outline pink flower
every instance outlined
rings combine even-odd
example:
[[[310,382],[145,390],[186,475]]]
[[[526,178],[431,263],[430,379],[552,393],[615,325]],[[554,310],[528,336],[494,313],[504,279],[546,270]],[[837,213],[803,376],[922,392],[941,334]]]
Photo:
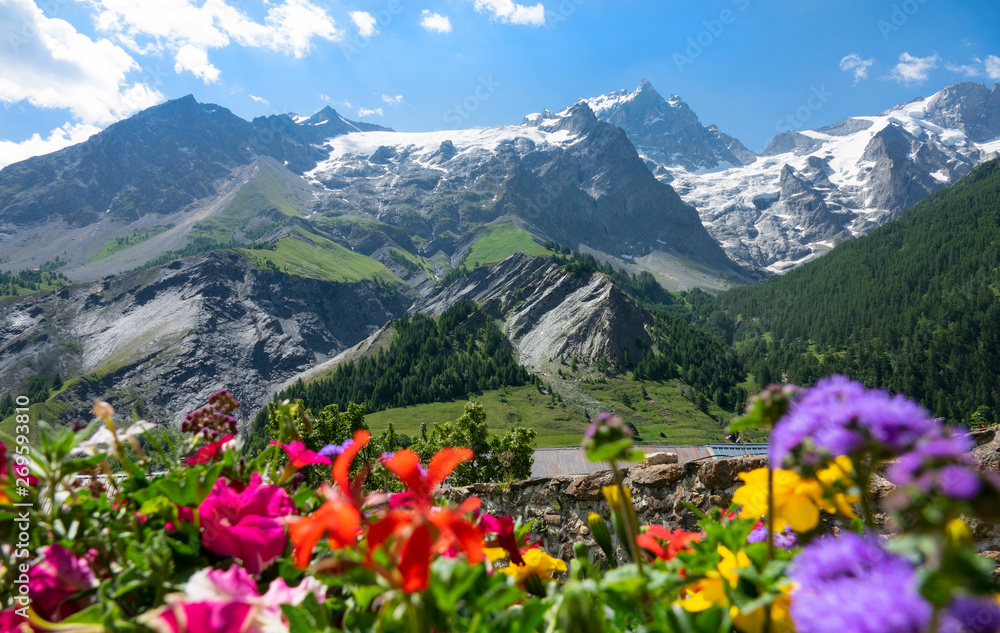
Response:
[[[332,463],[329,457],[321,455],[306,448],[304,443],[300,441],[294,441],[289,444],[281,444],[282,448],[289,454],[289,465],[297,469],[310,465],[317,464],[324,464],[329,465]],[[271,445],[275,445],[279,442],[276,440],[270,442]]]
[[[11,608],[0,612],[0,633],[30,633],[30,626],[27,619],[21,615],[17,613],[15,608]]]
[[[284,484],[296,474],[298,470],[305,466],[316,464],[324,464],[329,465],[332,463],[329,457],[315,452],[306,448],[305,444],[300,441],[294,441],[289,444],[281,444],[282,448],[286,451],[289,457],[289,462],[284,469],[279,480],[279,485]],[[277,445],[279,441],[275,440],[270,442],[271,445]]]
[[[29,572],[29,591],[35,611],[46,620],[59,621],[87,607],[96,601],[96,596],[92,594],[70,600],[75,593],[95,587],[99,584],[89,564],[85,558],[75,556],[72,551],[58,544],[42,548],[43,559],[32,566]]]
[[[203,529],[201,541],[203,546],[214,553],[239,558],[250,573],[257,574],[285,551],[286,539],[282,518],[292,513],[294,509],[293,501],[282,488],[272,485],[262,485],[260,473],[253,473],[250,484],[238,493],[234,486],[220,479],[215,484],[211,493],[199,507],[200,524]]]
[[[167,605],[139,616],[139,621],[158,633],[250,633],[244,626],[254,606],[246,603],[168,601]]]
[[[230,442],[234,439],[232,434],[228,434],[216,442],[210,443],[200,448],[193,456],[188,458],[187,465],[193,465],[215,461],[221,455],[231,446]]]
[[[234,564],[226,571],[208,568],[193,574],[186,584],[184,594],[175,594],[167,598],[168,606],[154,611],[144,623],[157,631],[172,633],[237,630],[243,633],[274,633],[288,630],[288,624],[279,605],[285,604],[299,605],[307,595],[313,594],[320,603],[325,600],[326,590],[322,583],[311,577],[305,579],[298,587],[290,587],[280,578],[273,581],[264,595],[259,594],[257,584],[244,568]],[[216,615],[236,619],[237,627],[232,629],[202,628],[197,626],[203,622],[191,616],[211,618]],[[248,605],[252,610],[223,611],[223,605]],[[182,619],[187,623],[183,626],[179,625]]]

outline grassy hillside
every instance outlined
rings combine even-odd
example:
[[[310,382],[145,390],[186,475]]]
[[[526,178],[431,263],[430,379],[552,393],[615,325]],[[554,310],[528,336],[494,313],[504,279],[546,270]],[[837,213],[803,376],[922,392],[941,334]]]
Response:
[[[862,238],[839,245],[828,255],[758,286],[738,288],[721,295],[720,304],[739,325],[734,339],[743,359],[762,384],[784,378],[804,385],[835,372],[847,373],[871,386],[883,386],[916,398],[936,414],[954,422],[968,421],[979,408],[993,422],[1000,407],[1000,159],[978,167],[954,186],[929,197],[899,217]]]
[[[366,256],[347,249],[325,238],[311,234],[297,227],[292,235],[277,241],[274,250],[260,249],[235,249],[254,260],[258,266],[271,268],[290,274],[312,278],[340,282],[360,281],[366,279],[376,279],[392,283],[403,283],[400,279],[380,263]]]
[[[108,237],[97,253],[92,257],[92,261],[99,260],[143,242],[171,228],[171,225],[162,225],[145,229],[137,230],[126,233],[115,233]]]
[[[485,407],[488,416],[487,420],[492,434],[499,435],[518,425],[537,430],[537,447],[573,446],[579,443],[588,423],[582,412],[564,403],[553,403],[550,396],[539,392],[535,385],[484,392],[470,398],[391,409],[367,415],[366,420],[373,432],[378,433],[385,430],[391,421],[397,433],[413,436],[419,435],[421,422],[426,424],[429,430],[434,424],[456,419],[462,415],[466,403],[471,400],[479,402]]]
[[[538,242],[528,231],[509,225],[503,225],[493,228],[479,238],[462,262],[468,266],[495,264],[516,253],[522,252],[531,255],[546,255],[552,253]]]
[[[711,403],[707,405],[708,413],[701,411],[696,404],[681,394],[690,390],[677,380],[659,382],[612,380],[607,383],[581,384],[583,388],[602,405],[590,410],[569,404],[568,400],[561,402],[532,385],[484,392],[469,399],[479,402],[486,408],[491,432],[495,434],[506,432],[518,424],[536,430],[538,448],[578,446],[589,423],[589,417],[606,410],[613,410],[636,427],[643,444],[703,444],[724,440],[725,433],[722,429],[735,414]],[[397,432],[413,436],[419,434],[421,422],[430,426],[460,417],[467,399],[392,409],[368,415],[366,420],[375,433],[385,430],[391,422]],[[628,394],[629,407],[622,403],[622,394]],[[649,398],[641,398],[643,387]]]
[[[304,212],[298,201],[299,196],[285,177],[265,161],[259,161],[257,172],[246,186],[242,187],[225,210],[224,215],[248,215],[275,209],[289,216],[302,216]]]

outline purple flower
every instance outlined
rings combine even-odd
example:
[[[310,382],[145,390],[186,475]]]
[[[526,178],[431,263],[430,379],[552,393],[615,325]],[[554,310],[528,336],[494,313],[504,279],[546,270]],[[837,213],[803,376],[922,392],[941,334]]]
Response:
[[[834,456],[851,454],[867,446],[880,453],[889,452],[899,455],[911,449],[920,439],[940,432],[941,426],[919,405],[901,396],[890,396],[886,391],[867,391],[862,384],[840,376],[833,376],[819,382],[790,407],[788,414],[778,422],[772,434],[769,456],[772,464],[781,465],[791,452],[803,449],[803,459],[808,463],[818,463],[823,453]]]
[[[936,488],[940,493],[947,497],[960,500],[970,500],[978,496],[982,487],[982,482],[977,472],[963,465],[953,464],[944,467],[937,473]]]
[[[782,532],[775,532],[773,539],[774,545],[782,549],[789,550],[797,545],[797,536],[792,530],[790,526],[786,526]],[[764,523],[760,522],[748,536],[747,542],[751,544],[761,542],[765,542],[767,537],[767,528]]]
[[[938,437],[932,437],[917,443],[912,451],[904,455],[888,468],[887,477],[898,486],[913,486],[925,492],[935,491],[948,497],[959,500],[969,500],[977,497],[982,488],[982,480],[979,474],[972,466],[967,453],[971,447],[971,442],[968,437],[949,434],[943,434]]]
[[[354,443],[353,439],[349,439],[339,445],[335,444],[328,444],[319,450],[319,454],[328,457],[334,457],[338,456],[348,449]]]
[[[1000,605],[995,600],[987,598],[960,598],[952,601],[942,618],[938,629],[939,633],[995,633],[1000,632]]]
[[[821,537],[806,547],[795,560],[789,574],[797,586],[792,595],[791,612],[797,632],[804,633],[920,633],[926,630],[932,615],[932,607],[920,597],[915,569],[905,558],[885,551],[874,536],[861,537],[845,531],[839,539],[829,536]]]

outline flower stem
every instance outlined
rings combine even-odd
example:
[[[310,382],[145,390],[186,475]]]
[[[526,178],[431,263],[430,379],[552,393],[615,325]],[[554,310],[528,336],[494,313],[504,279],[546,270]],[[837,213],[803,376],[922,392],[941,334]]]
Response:
[[[774,471],[773,466],[769,462],[768,467],[768,491],[767,535],[767,564],[774,560]],[[764,633],[771,633],[772,627],[772,605],[765,605],[764,620]]]
[[[623,516],[627,534],[625,535],[632,560],[636,562],[641,577],[643,574],[643,560],[636,541],[639,531],[638,520],[633,506],[627,499],[622,475],[615,461],[611,461],[614,480],[619,492],[620,506],[619,510]]]

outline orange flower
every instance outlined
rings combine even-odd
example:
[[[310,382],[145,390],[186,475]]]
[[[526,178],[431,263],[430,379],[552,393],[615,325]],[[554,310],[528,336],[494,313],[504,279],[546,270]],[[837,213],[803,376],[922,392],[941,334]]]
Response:
[[[289,537],[293,544],[295,563],[300,568],[308,567],[313,549],[318,541],[325,535],[329,536],[331,549],[337,549],[357,545],[358,533],[361,529],[362,508],[368,500],[363,495],[363,485],[364,473],[360,474],[352,484],[349,478],[351,463],[357,454],[370,440],[370,433],[361,429],[355,433],[353,444],[337,457],[333,466],[332,475],[340,490],[327,486],[324,490],[328,499],[323,505],[309,516],[289,519]]]
[[[353,505],[337,500],[328,500],[309,516],[296,518],[289,521],[289,536],[294,548],[294,557],[296,566],[303,569],[307,568],[315,545],[325,534],[329,535],[331,548],[336,549],[356,545],[358,541],[357,535],[361,528],[361,515]]]
[[[445,448],[433,456],[425,472],[421,467],[417,454],[408,450],[399,451],[382,463],[410,490],[413,509],[402,509],[391,511],[369,529],[366,538],[370,552],[392,540],[396,571],[388,578],[408,593],[422,591],[428,586],[431,555],[454,555],[464,552],[470,563],[478,563],[483,559],[482,530],[466,515],[479,509],[481,501],[474,497],[467,499],[461,506],[433,507],[433,491],[461,462],[472,458],[473,452],[466,448]]]
[[[417,506],[432,506],[432,494],[434,489],[448,477],[457,465],[474,457],[473,451],[468,448],[449,448],[438,451],[432,458],[425,472],[421,467],[419,457],[416,453],[408,449],[400,450],[383,461],[383,465],[407,486],[412,495],[411,499]]]
[[[700,541],[701,536],[696,533],[691,533],[680,530],[672,532],[660,526],[648,526],[646,532],[637,536],[636,541],[638,545],[652,554],[659,559],[668,561],[673,559],[680,551],[690,551],[687,543]]]

